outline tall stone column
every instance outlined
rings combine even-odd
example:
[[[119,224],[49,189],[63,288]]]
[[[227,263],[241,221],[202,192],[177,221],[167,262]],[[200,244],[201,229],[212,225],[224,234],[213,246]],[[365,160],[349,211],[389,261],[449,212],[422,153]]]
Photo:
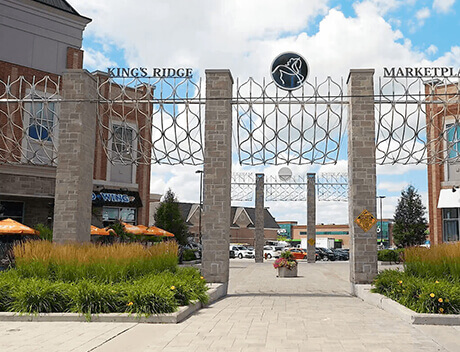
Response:
[[[316,182],[315,173],[307,173],[307,244],[307,263],[315,263],[316,231],[316,196],[315,187]]]
[[[350,99],[348,121],[348,154],[349,210],[350,246],[350,280],[352,284],[370,284],[377,273],[377,234],[375,225],[366,232],[354,221],[365,209],[377,218],[376,209],[376,170],[375,147],[375,133],[373,69],[356,69],[350,71],[347,83]]]
[[[94,159],[96,118],[96,104],[93,100],[97,98],[97,84],[95,80],[86,70],[69,70],[63,75],[61,92],[63,100],[59,114],[59,129],[58,162],[56,173],[53,237],[55,242],[89,242],[91,221],[93,167]]]
[[[255,263],[263,263],[264,232],[264,174],[259,174],[259,172],[256,176],[255,216]]]
[[[202,242],[203,248],[202,273],[207,282],[222,283],[228,284],[229,272],[229,246],[231,218],[231,183],[232,149],[231,145],[232,127],[232,106],[231,102],[233,81],[230,70],[206,70],[206,96],[205,119],[204,181],[204,191],[202,225]]]

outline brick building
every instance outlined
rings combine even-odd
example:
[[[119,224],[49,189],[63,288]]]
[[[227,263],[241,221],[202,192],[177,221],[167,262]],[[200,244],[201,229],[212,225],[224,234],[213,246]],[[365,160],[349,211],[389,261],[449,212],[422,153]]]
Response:
[[[428,99],[446,102],[441,104],[428,104],[426,110],[427,125],[431,128],[427,128],[428,154],[429,160],[438,161],[434,163],[430,163],[427,168],[428,175],[429,221],[429,237],[431,245],[455,241],[459,241],[460,225],[460,193],[457,189],[460,185],[460,162],[458,161],[460,153],[460,129],[458,120],[460,116],[460,106],[458,102],[459,88],[457,84],[451,84],[434,87],[434,97]],[[439,163],[440,158],[449,161],[443,163]],[[449,100],[456,103],[449,104]],[[431,92],[427,89],[427,95]]]
[[[59,103],[29,101],[34,96],[63,94],[57,87],[63,73],[69,69],[83,69],[82,37],[85,27],[92,20],[81,15],[64,0],[5,0],[0,3],[0,77],[0,94],[5,94],[6,83],[15,91],[10,92],[14,97],[27,98],[24,102],[0,106],[0,219],[10,217],[30,226],[40,223],[52,225],[54,202],[58,142],[59,136]],[[93,176],[93,224],[100,226],[109,224],[117,219],[132,223],[147,224],[149,211],[150,165],[134,165],[108,160],[108,153],[116,148],[122,148],[125,143],[134,143],[134,135],[141,129],[145,139],[149,138],[150,129],[129,115],[124,116],[130,127],[119,124],[114,116],[123,113],[115,103],[111,111],[105,111],[103,105],[98,109],[99,121],[96,125],[96,135]],[[105,73],[95,72],[92,76],[102,82],[108,79]],[[117,92],[100,90],[107,99]],[[111,141],[105,147],[102,142],[103,137]],[[16,111],[11,111],[11,107],[16,107]],[[140,109],[149,110],[141,105]]]
[[[350,248],[349,224],[321,224],[316,226],[316,239],[321,238],[330,238],[334,239],[336,248]],[[377,227],[377,242],[382,242],[385,247],[392,246],[394,245],[392,233],[393,223],[390,219],[384,219],[381,221],[379,220],[375,226]],[[304,238],[307,238],[307,225],[298,225],[296,224],[291,227],[292,240],[296,240],[299,241]],[[382,222],[382,231],[380,231],[380,226]]]

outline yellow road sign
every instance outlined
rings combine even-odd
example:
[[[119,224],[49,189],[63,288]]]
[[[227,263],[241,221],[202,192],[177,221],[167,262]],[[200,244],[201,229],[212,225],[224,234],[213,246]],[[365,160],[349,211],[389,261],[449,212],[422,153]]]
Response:
[[[370,230],[377,222],[377,219],[369,212],[365,209],[355,220],[356,223],[366,232]]]
[[[315,239],[314,238],[310,238],[309,240],[308,238],[308,242],[307,240],[308,244],[310,244],[312,246],[316,245],[315,244]]]

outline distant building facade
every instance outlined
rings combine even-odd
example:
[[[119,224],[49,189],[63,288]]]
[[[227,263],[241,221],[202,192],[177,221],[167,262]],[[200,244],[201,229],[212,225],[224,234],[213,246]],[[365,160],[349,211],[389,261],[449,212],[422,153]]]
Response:
[[[248,207],[231,207],[231,211],[230,238],[230,243],[244,243],[254,246],[255,224],[255,209]],[[199,242],[200,226],[200,208],[198,203],[186,203],[180,202],[179,205],[182,216],[189,228],[189,232],[193,235],[195,242]],[[280,228],[276,221],[268,209],[264,209],[264,234],[265,240],[276,240]],[[151,194],[150,210],[151,208],[149,225],[154,225],[154,214],[160,202],[160,195]]]
[[[320,224],[316,226],[316,238],[330,238],[334,239],[336,249],[337,248],[350,248],[349,224]],[[378,243],[382,243],[385,247],[394,246],[392,233],[393,223],[391,219],[383,219],[382,224],[383,231],[380,235],[380,220],[376,225],[378,233],[377,239]],[[292,225],[292,239],[299,241],[302,239],[307,238],[307,225]]]

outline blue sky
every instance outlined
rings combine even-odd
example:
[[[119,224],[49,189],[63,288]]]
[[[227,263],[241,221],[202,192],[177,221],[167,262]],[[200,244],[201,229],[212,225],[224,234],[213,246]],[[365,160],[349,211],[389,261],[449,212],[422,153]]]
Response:
[[[288,0],[282,2],[273,0],[231,1],[177,1],[137,0],[134,7],[132,1],[118,0],[70,0],[71,4],[83,15],[93,19],[84,32],[85,67],[91,71],[115,66],[174,67],[193,67],[195,77],[202,76],[206,68],[229,68],[234,77],[242,79],[268,77],[268,68],[275,56],[282,51],[295,51],[301,53],[309,63],[312,76],[324,77],[330,75],[335,79],[346,78],[350,68],[376,68],[376,79],[384,67],[405,66],[449,66],[460,67],[460,0],[364,0],[360,1]],[[392,217],[401,190],[410,183],[416,186],[425,201],[427,193],[426,166],[406,166],[378,166],[378,194],[388,196],[384,201],[384,217]],[[199,180],[194,167],[172,167],[166,166],[153,166],[151,189],[152,193],[163,193],[169,186],[182,201],[198,201]],[[266,203],[277,220],[295,220],[306,223],[306,205],[302,203]],[[318,202],[318,223],[347,222],[347,203]],[[294,173],[317,172],[346,172],[346,156],[342,154],[338,165],[293,167]],[[234,171],[262,172],[275,175],[280,167],[252,168],[235,165]],[[342,150],[347,151],[344,143]]]

